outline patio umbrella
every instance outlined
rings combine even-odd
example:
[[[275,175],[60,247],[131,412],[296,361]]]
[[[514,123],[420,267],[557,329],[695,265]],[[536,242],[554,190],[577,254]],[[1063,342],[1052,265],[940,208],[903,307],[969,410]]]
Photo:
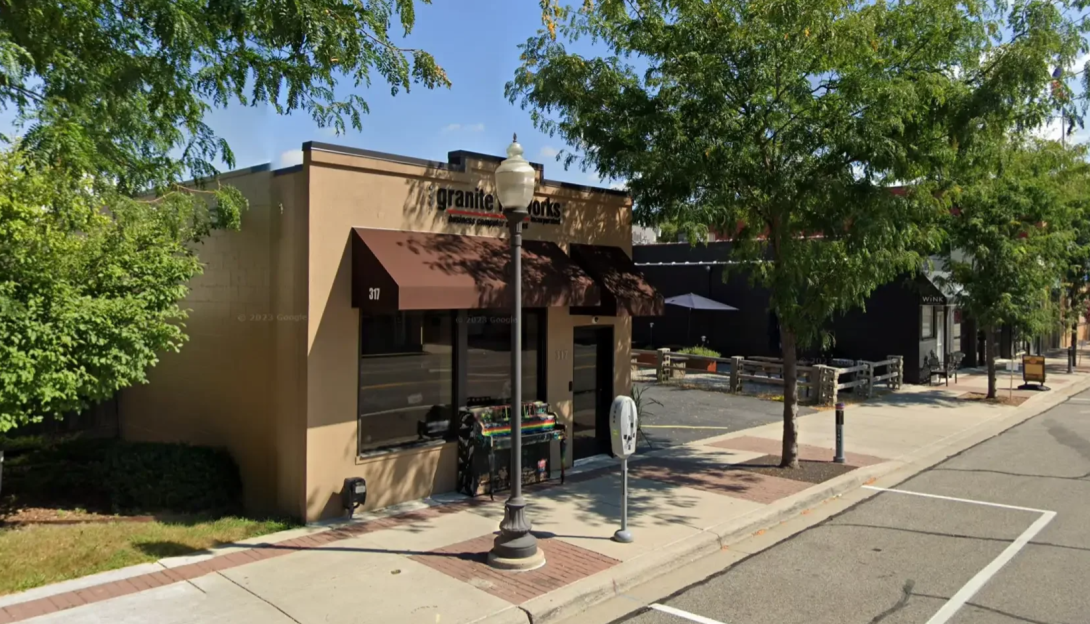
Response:
[[[738,311],[738,308],[692,293],[666,298],[664,304],[687,308],[689,311],[689,316],[687,328],[687,341],[690,337],[691,329],[691,316],[692,310],[731,311]]]

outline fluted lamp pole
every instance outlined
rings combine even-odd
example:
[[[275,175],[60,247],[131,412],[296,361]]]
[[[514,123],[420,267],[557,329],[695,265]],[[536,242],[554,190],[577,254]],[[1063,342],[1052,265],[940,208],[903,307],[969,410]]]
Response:
[[[511,334],[511,433],[512,439],[509,476],[511,485],[509,497],[505,503],[504,516],[487,561],[492,567],[510,570],[529,570],[545,565],[544,555],[538,546],[525,512],[526,502],[522,495],[522,365],[521,315],[522,301],[521,266],[522,225],[528,214],[528,208],[533,198],[535,185],[535,170],[522,156],[523,150],[516,137],[507,149],[507,158],[498,167],[495,174],[496,190],[510,227],[512,315]]]

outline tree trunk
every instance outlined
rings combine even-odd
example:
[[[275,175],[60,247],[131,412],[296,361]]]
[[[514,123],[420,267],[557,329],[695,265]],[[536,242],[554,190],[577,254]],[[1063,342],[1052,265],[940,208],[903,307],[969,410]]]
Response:
[[[781,462],[780,466],[787,468],[799,468],[798,451],[797,406],[798,397],[797,386],[797,366],[796,337],[791,329],[781,326],[781,337],[783,365],[784,409],[783,413],[784,423]]]
[[[990,326],[985,326],[985,359],[987,364],[988,384],[987,398],[992,399],[996,398],[996,380],[995,349],[996,349],[994,328]]]

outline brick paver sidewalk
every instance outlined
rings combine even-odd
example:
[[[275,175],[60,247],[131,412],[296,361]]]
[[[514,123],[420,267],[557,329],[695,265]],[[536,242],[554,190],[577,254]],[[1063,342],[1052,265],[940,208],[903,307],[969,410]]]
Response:
[[[827,491],[823,482],[839,479],[863,467],[880,468],[895,459],[989,423],[1014,409],[953,400],[959,390],[913,389],[893,400],[851,407],[847,465],[832,464],[832,413],[823,411],[800,418],[802,470],[790,473],[778,469],[779,424],[768,425],[655,452],[634,459],[630,468],[630,516],[637,541],[629,545],[609,540],[619,521],[619,480],[616,465],[574,475],[562,486],[554,482],[528,488],[529,512],[548,562],[540,570],[518,573],[495,571],[485,564],[503,509],[501,500],[464,499],[279,541],[254,544],[199,561],[22,602],[0,601],[0,624],[45,616],[41,622],[131,622],[154,621],[200,622],[213,607],[224,622],[357,622],[360,605],[365,603],[373,620],[395,622],[410,612],[414,621],[468,622],[526,605],[550,593],[609,576],[688,538],[729,533],[726,529],[785,500]],[[236,608],[235,615],[223,613],[224,605]],[[1058,380],[1073,388],[1075,379]]]

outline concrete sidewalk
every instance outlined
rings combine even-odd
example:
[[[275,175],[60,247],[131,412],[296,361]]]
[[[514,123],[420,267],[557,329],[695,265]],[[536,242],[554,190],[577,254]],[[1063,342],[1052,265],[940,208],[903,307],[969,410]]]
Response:
[[[557,622],[632,587],[714,552],[761,529],[777,525],[867,481],[896,470],[920,470],[1031,417],[1090,386],[1090,377],[1049,372],[1049,392],[1034,393],[1018,408],[957,399],[980,385],[980,376],[962,376],[948,387],[906,386],[901,391],[849,407],[846,429],[847,465],[830,464],[835,436],[830,410],[799,417],[804,469],[788,475],[774,467],[782,425],[774,423],[640,455],[631,465],[630,525],[637,541],[626,545],[609,540],[620,520],[620,478],[613,464],[576,474],[563,486],[555,483],[528,489],[528,512],[548,561],[544,568],[526,573],[497,572],[483,563],[504,508],[502,502],[451,496],[366,515],[340,526],[313,527],[256,539],[208,554],[165,560],[0,598],[0,624],[17,621],[70,623],[297,622],[498,623]]]

